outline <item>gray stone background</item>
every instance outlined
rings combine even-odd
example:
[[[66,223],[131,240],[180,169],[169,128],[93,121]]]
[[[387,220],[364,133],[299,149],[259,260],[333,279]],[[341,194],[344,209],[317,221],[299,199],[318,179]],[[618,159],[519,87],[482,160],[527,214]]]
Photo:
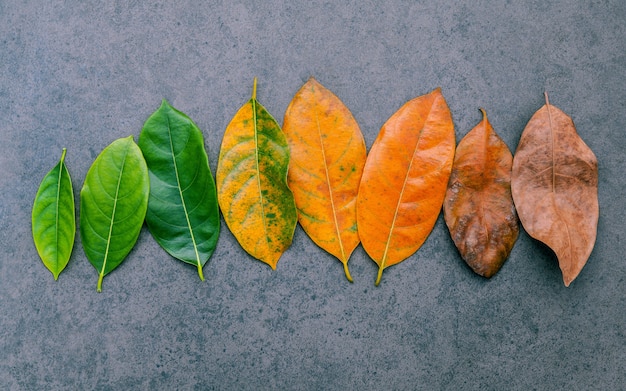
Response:
[[[131,1],[0,1],[0,201],[0,390],[80,389],[85,390],[271,390],[415,390],[626,390],[624,191],[626,72],[626,3],[620,0],[540,1],[283,1],[199,1],[153,2]],[[41,179],[58,160],[64,146],[77,199],[87,170],[99,152],[116,138],[139,134],[143,123],[165,98],[196,121],[204,133],[213,173],[225,125],[250,95],[253,77],[259,77],[258,98],[281,124],[286,107],[297,90],[312,75],[338,95],[353,112],[370,148],[382,124],[407,100],[441,86],[453,114],[458,142],[481,118],[478,108],[484,106],[494,127],[514,152],[527,119],[544,103],[543,91],[549,91],[551,102],[572,116],[580,135],[599,157],[600,216],[596,246],[585,268],[569,289],[564,287],[554,254],[523,231],[507,263],[490,281],[473,274],[458,255],[441,216],[424,246],[407,260],[386,270],[380,287],[373,287],[377,268],[360,246],[349,261],[354,283],[347,283],[339,261],[317,248],[298,226],[292,247],[282,256],[276,271],[246,255],[223,223],[218,248],[204,270],[207,281],[199,282],[195,268],[170,258],[144,229],[135,248],[121,266],[105,278],[102,293],[96,293],[97,274],[84,255],[78,236],[69,265],[56,283],[39,259],[31,238],[30,209]]]

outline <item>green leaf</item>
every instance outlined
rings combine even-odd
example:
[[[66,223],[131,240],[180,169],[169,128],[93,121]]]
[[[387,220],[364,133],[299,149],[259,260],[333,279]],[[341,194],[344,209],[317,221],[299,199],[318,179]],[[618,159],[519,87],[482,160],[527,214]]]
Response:
[[[227,225],[242,247],[252,256],[268,264],[274,269],[282,253],[290,246],[297,221],[297,214],[293,195],[287,185],[287,172],[289,161],[289,151],[286,139],[279,126],[274,119],[256,99],[256,80],[255,78],[252,97],[236,114],[226,129],[221,147],[216,176],[217,182],[219,203]]]
[[[64,148],[59,163],[50,171],[46,175],[42,181],[34,201],[32,212],[32,232],[36,248],[44,264],[52,273],[56,280],[69,261],[73,246],[76,231],[75,222],[75,211],[73,191],[71,179],[64,161],[66,154],[66,149]]]
[[[100,293],[103,278],[123,261],[135,244],[140,232],[147,209],[149,190],[149,178],[146,164],[140,149],[134,142],[132,136],[115,141],[105,148],[96,159],[87,173],[80,197],[80,230],[83,247],[87,257],[99,274],[97,289]]]
[[[149,230],[157,242],[172,256],[182,261],[196,266],[201,280],[204,280],[202,268],[211,256],[217,244],[219,234],[220,222],[215,183],[209,167],[207,154],[205,150],[202,132],[187,115],[177,110],[163,100],[160,108],[147,119],[141,132],[138,144],[142,151],[148,167],[150,182],[150,194],[146,219]]]

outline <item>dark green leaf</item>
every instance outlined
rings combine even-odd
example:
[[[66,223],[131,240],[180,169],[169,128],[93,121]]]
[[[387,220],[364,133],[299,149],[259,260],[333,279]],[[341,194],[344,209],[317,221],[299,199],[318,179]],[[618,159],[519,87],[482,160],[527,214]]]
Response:
[[[70,175],[64,162],[66,151],[64,147],[59,163],[43,178],[35,199],[32,212],[32,229],[34,241],[38,252],[44,264],[52,273],[55,280],[68,263],[72,251],[75,235],[75,211],[73,191]]]
[[[218,240],[220,223],[215,184],[209,166],[201,131],[188,116],[172,107],[164,99],[160,108],[147,119],[142,130],[138,144],[142,151],[148,167],[150,179],[150,195],[146,220],[149,230],[157,242],[172,256],[182,261],[196,266],[201,279],[204,280],[202,268],[213,252]]]
[[[100,292],[103,277],[117,267],[132,249],[139,235],[147,209],[149,190],[149,179],[146,164],[140,149],[134,142],[132,136],[115,141],[103,150],[93,163],[87,174],[80,196],[80,230],[83,247],[88,259],[97,270],[99,275],[97,288]]]

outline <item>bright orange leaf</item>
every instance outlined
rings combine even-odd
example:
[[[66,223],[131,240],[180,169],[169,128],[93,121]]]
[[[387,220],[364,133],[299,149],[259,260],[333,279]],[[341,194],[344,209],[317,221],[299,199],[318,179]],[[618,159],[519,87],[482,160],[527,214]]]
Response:
[[[454,127],[449,109],[439,88],[430,93],[407,102],[384,124],[368,155],[360,186],[357,203],[358,230],[364,249],[379,267],[376,285],[380,282],[383,270],[406,259],[420,247],[432,230],[441,209],[451,169],[455,148]]]

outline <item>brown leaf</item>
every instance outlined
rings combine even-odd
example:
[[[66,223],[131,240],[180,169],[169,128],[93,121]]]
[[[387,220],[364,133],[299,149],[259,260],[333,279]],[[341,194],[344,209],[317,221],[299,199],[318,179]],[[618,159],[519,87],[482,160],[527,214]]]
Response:
[[[508,256],[518,236],[519,224],[510,190],[512,160],[513,156],[506,145],[493,129],[487,118],[485,111],[481,109],[484,119],[463,138],[457,147],[455,157],[443,207],[445,220],[454,242],[463,258],[475,273],[488,278],[494,275],[501,267]]]
[[[599,212],[598,199],[598,181],[597,160],[594,154],[578,135],[571,118],[555,106],[550,105],[546,93],[546,104],[533,115],[523,132],[513,161],[512,178],[512,193],[519,217],[525,230],[534,238],[548,245],[556,254],[563,277],[564,283],[567,287],[578,275],[587,261],[595,242]]]
[[[439,88],[428,94],[412,99],[391,116],[383,126],[368,155],[357,197],[357,218],[358,230],[364,249],[379,267],[376,285],[380,282],[383,270],[402,261],[419,249],[432,230],[441,209],[451,169],[455,147],[454,127],[449,109],[441,92]]]

